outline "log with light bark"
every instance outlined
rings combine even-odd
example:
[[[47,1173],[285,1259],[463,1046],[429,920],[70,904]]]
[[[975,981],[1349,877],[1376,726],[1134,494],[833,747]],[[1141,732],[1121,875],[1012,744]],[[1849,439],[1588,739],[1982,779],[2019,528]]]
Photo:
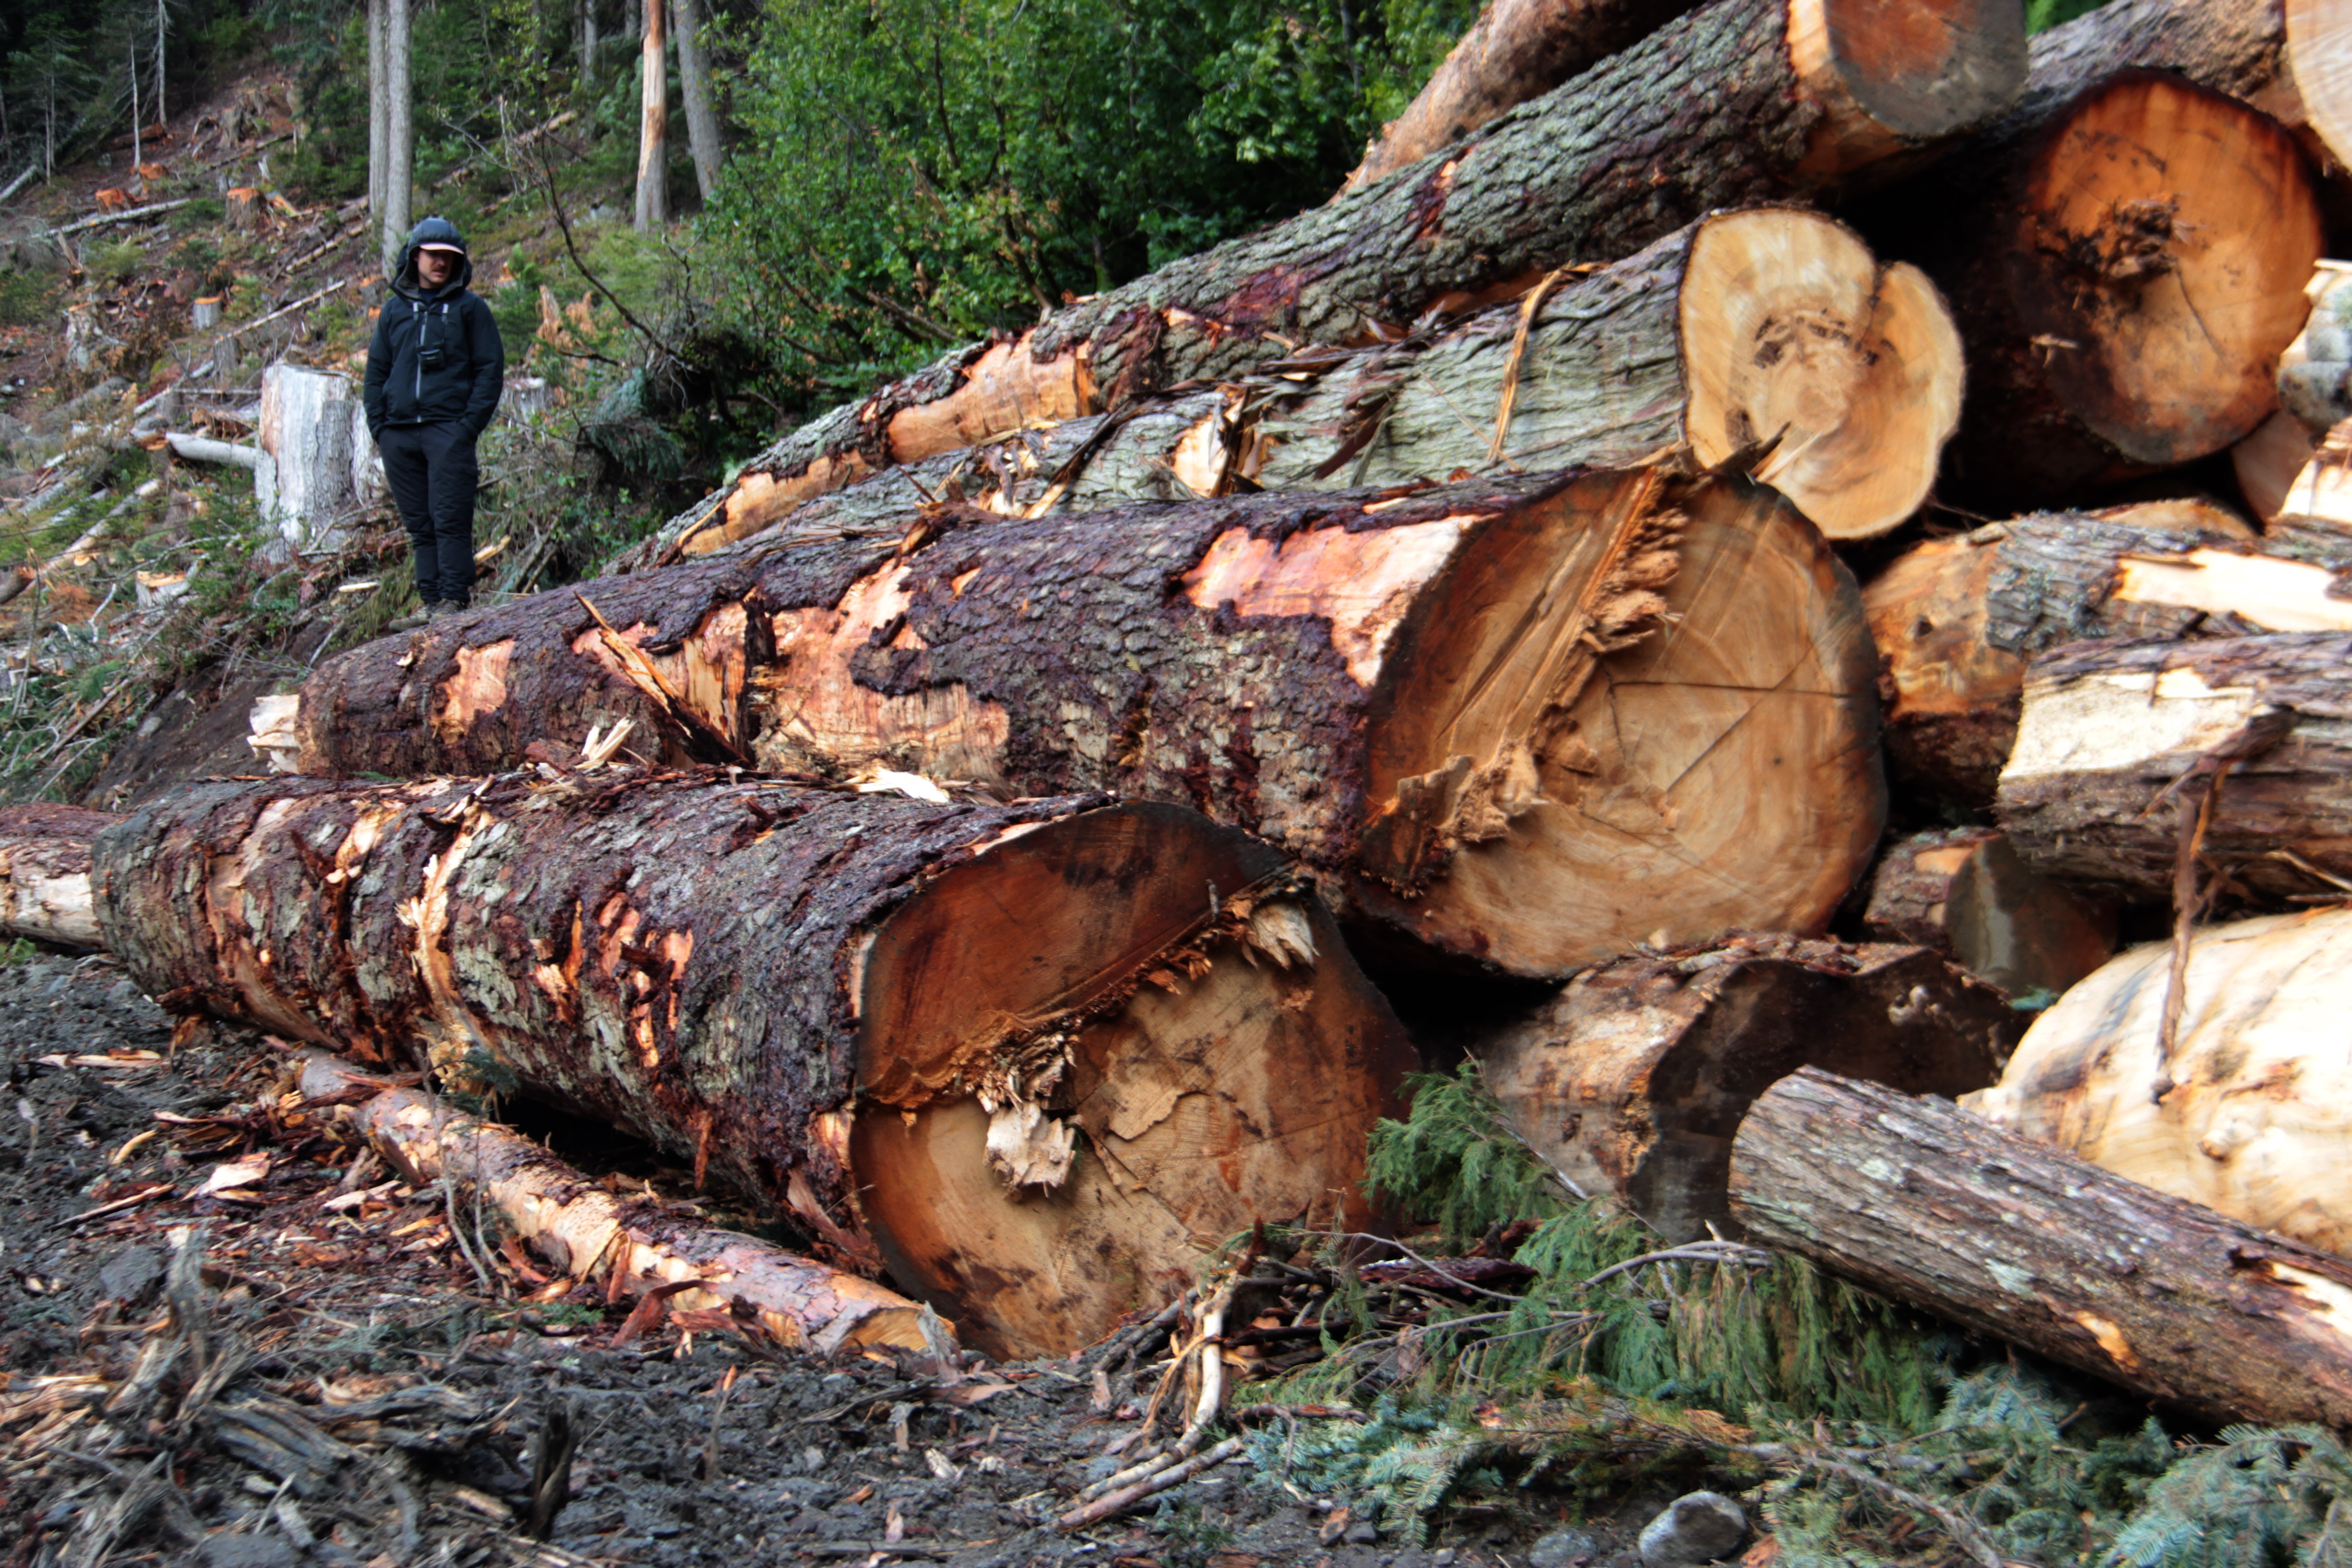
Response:
[[[2000,833],[1982,826],[1927,830],[1889,845],[1873,876],[1864,926],[1881,940],[1915,943],[1939,953],[2016,998],[2055,995],[2105,963],[2115,952],[2118,920],[2113,905],[2081,895],[2029,869]]]
[[[1587,1194],[1612,1193],[1670,1241],[1696,1239],[1728,1217],[1723,1196],[1734,1134],[1755,1097],[1800,1066],[1818,1066],[1912,1091],[1951,1096],[1991,1084],[2024,1025],[2001,993],[1920,948],[1742,935],[1702,948],[1623,957],[1585,972],[1538,1013],[1475,1047],[1485,1083],[1528,1145]]]
[[[2347,976],[2352,976],[2352,910],[2337,908],[2233,922],[2197,931],[2189,950],[2179,1021],[2170,1052],[2159,1049],[2173,950],[2165,942],[2131,950],[2084,981],[2035,1022],[1997,1085],[1962,1102],[1975,1113],[2020,1135],[2054,1145],[2122,1176],[2330,1252],[2352,1256],[2352,1186],[2342,1153],[2352,1092],[2352,1051],[2347,1051]]]
[[[2140,525],[2137,510],[2121,521],[2067,512],[2033,514],[1920,545],[1904,553],[1864,590],[1864,600],[1882,665],[1889,771],[1904,784],[1976,809],[1990,804],[2012,746],[2028,660],[2050,647],[2092,637],[2179,637],[2219,619],[2223,629],[2289,629],[2261,619],[2265,616],[2302,616],[2326,614],[2327,574],[2296,563],[2234,553],[2218,534]],[[2256,592],[2217,599],[2213,579],[2227,584],[2248,575],[2293,586],[2284,606]]]
[[[2313,179],[2294,137],[2261,112],[2178,75],[2135,69],[2012,120],[1962,158],[1949,158],[1856,217],[1881,253],[1921,263],[1948,297],[1968,348],[1969,399],[1947,469],[1950,489],[2003,506],[2046,505],[2108,482],[2191,461],[2228,447],[2252,431],[2277,406],[2276,365],[2308,313],[2304,289],[2321,251],[2322,226]]]
[[[846,1265],[881,1265],[997,1354],[1063,1352],[1185,1288],[1202,1252],[1263,1219],[1360,1224],[1363,1142],[1413,1058],[1398,1026],[1294,870],[1265,845],[1175,807],[1068,798],[952,805],[710,775],[602,773],[366,786],[302,780],[194,785],[131,816],[94,841],[92,879],[104,942],[133,981],[172,1010],[211,1014],[373,1060],[424,1056],[449,1084],[509,1071],[531,1093],[632,1132],[803,1228]]]
[[[1934,289],[1914,267],[1882,268],[1848,228],[1812,212],[1774,207],[1709,216],[1624,261],[1397,344],[1306,354],[1223,386],[1139,399],[1115,416],[1094,416],[880,472],[809,500],[741,539],[714,527],[689,542],[688,555],[740,550],[808,533],[902,528],[925,498],[953,491],[991,510],[1021,516],[1251,489],[1312,489],[1636,463],[1679,444],[1710,465],[1761,440],[1776,444],[1757,471],[1833,539],[1866,538],[1898,525],[1924,500],[1958,415],[1963,370],[1958,336]],[[649,541],[634,560],[649,564],[666,547]]]
[[[1419,946],[1529,975],[1559,975],[1664,931],[1671,942],[1703,940],[1738,924],[1818,931],[1866,866],[1884,818],[1872,652],[1856,591],[1817,531],[1768,489],[1661,466],[1394,493],[1266,494],[1037,521],[917,516],[904,550],[862,539],[803,542],[757,559],[692,563],[474,612],[324,662],[304,687],[298,723],[304,773],[478,772],[518,762],[533,742],[568,756],[595,727],[618,721],[772,772],[898,769],[1031,795],[1096,786],[1183,803],[1265,836],[1316,868],[1358,920],[1401,932]]]
[[[2352,1426],[2352,1264],[2151,1188],[1986,1122],[1948,1103],[1805,1068],[1758,1098],[1738,1132],[1730,1166],[1730,1212],[1756,1240],[1799,1253],[1865,1286],[2209,1419]]]
[[[0,807],[0,934],[84,948],[101,945],[90,892],[89,842],[98,830],[116,820],[110,815],[59,805],[36,804]]]
[[[2220,765],[2228,764],[2197,840],[2199,859],[2242,897],[2336,897],[2352,885],[2352,634],[2280,634],[2178,643],[2096,642],[2070,645],[2035,659],[2027,679],[2017,742],[1999,782],[1998,818],[2021,855],[2041,874],[2139,898],[2166,898],[2175,888],[2181,811],[2197,812]]]
[[[1916,0],[1891,27],[1883,6],[1847,0],[1715,0],[1546,97],[1500,117],[1465,142],[1331,203],[1057,310],[1014,340],[961,347],[925,370],[817,418],[775,443],[727,486],[666,526],[661,558],[710,529],[748,533],[809,497],[875,470],[1122,405],[1132,395],[1197,379],[1223,380],[1313,344],[1342,344],[1396,335],[1430,311],[1512,297],[1562,265],[1614,261],[1717,208],[1819,192],[1855,168],[1988,121],[2008,109],[2025,76],[2021,14],[2012,0]]]

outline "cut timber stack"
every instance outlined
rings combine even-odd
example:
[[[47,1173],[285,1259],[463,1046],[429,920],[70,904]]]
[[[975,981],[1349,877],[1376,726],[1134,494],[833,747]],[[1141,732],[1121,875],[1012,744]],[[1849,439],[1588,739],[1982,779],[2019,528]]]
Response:
[[[622,716],[770,770],[839,773],[877,765],[1034,794],[1100,787],[1181,803],[1262,835],[1314,868],[1353,915],[1432,950],[1523,974],[1559,976],[1664,931],[1670,942],[1705,940],[1736,924],[1818,930],[1866,866],[1883,821],[1870,645],[1853,584],[1815,531],[1768,489],[1655,468],[1393,494],[1265,495],[1034,521],[911,518],[904,550],[854,539],[646,574],[594,587],[593,611],[572,591],[551,593],[362,647],[320,667],[304,689],[299,724],[304,773],[458,773],[513,764],[541,737],[565,750]]]
[[[92,886],[105,942],[135,982],[164,1003],[384,1059],[421,1037],[446,1079],[505,1068],[538,1094],[646,1138],[824,1237],[843,1262],[888,1268],[1000,1352],[1064,1352],[1182,1289],[1202,1253],[1263,1219],[1360,1226],[1363,1142],[1413,1058],[1395,1022],[1289,867],[1261,844],[1177,808],[1070,799],[960,806],[696,775],[602,774],[361,787],[300,780],[196,786],[110,827],[93,844]]]
[[[1617,260],[1718,208],[1821,191],[1854,169],[1990,120],[2009,108],[2025,78],[2021,7],[1995,0],[1916,0],[1900,30],[1885,26],[1885,7],[1843,0],[1715,0],[1543,98],[1499,117],[1465,142],[1321,207],[1066,308],[1011,342],[972,345],[784,437],[730,485],[674,521],[639,563],[663,564],[698,537],[741,537],[812,496],[873,471],[1122,405],[1129,396],[1188,381],[1225,379],[1314,344],[1342,344],[1403,331],[1427,313],[1517,295],[1555,268]]]

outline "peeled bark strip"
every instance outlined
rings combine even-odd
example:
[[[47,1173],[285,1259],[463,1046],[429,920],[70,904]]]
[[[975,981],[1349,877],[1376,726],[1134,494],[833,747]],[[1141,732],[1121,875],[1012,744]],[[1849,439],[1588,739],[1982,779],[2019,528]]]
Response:
[[[1882,252],[1919,261],[1945,291],[1969,349],[1969,395],[1951,459],[1954,482],[2002,505],[2040,504],[2106,482],[2194,460],[2233,445],[2275,408],[2278,357],[2302,328],[2309,306],[2303,291],[2321,251],[2322,227],[2312,179],[2294,136],[2257,110],[2175,75],[2131,70],[2010,123],[1986,145],[1910,183],[1863,223]]]
[[[1915,1092],[1951,1096],[1990,1084],[2024,1025],[2003,994],[1918,947],[1740,936],[1703,951],[1622,958],[1581,974],[1538,1015],[1476,1048],[1485,1081],[1529,1146],[1588,1193],[1612,1192],[1671,1242],[1697,1238],[1728,1217],[1723,1197],[1734,1135],[1755,1097],[1800,1066],[1818,1066]]]
[[[31,938],[61,945],[92,948],[101,945],[90,890],[89,842],[95,833],[116,819],[109,815],[65,805],[37,804],[0,807],[0,935]]]
[[[1945,956],[2014,997],[2058,994],[2106,963],[2116,951],[2116,910],[2032,872],[2002,835],[1991,829],[1968,827],[1921,832],[1890,846],[1874,874],[1864,928],[1885,940],[1916,943]]]
[[[2352,635],[2273,634],[2189,643],[2084,643],[2037,658],[2027,680],[2017,744],[2000,781],[2000,822],[2027,862],[2044,875],[2144,898],[2168,897],[2175,877],[2179,801],[2194,808],[2208,786],[2199,764],[2212,757],[2247,754],[2226,776],[2200,856],[2247,893],[2282,897],[2339,892],[2352,876]]]
[[[2190,946],[2181,1024],[2168,1060],[2157,1051],[2171,961],[2169,942],[2138,947],[2099,970],[2037,1019],[1997,1086],[1968,1099],[1968,1109],[2019,1135],[2054,1145],[2117,1174],[2334,1254],[2352,1255],[2352,1187],[2342,1154],[2347,1106],[2352,1106],[2352,1057],[2343,1047],[2352,955],[2352,911],[2337,908],[2236,922],[2200,931]]]
[[[1731,1163],[1730,1212],[1759,1241],[1796,1251],[1866,1286],[2214,1421],[2352,1423],[2352,1268],[2343,1260],[2161,1193],[2004,1131],[1947,1104],[1804,1068],[1759,1098],[1739,1131]]]
[[[1832,539],[1864,538],[1897,526],[1924,500],[1958,416],[1963,370],[1958,335],[1936,289],[1911,266],[1881,267],[1850,229],[1810,211],[1767,207],[1706,218],[1622,262],[1547,289],[1523,305],[1496,306],[1433,336],[1278,362],[1235,384],[1139,400],[1118,415],[1092,416],[881,472],[808,501],[747,536],[713,525],[686,543],[688,556],[835,531],[899,531],[924,498],[959,490],[969,502],[1011,516],[1073,512],[1123,501],[1231,494],[1236,489],[1318,489],[1637,463],[1680,444],[1711,466],[1759,441],[1778,442],[1758,471]],[[664,548],[650,541],[632,559],[648,565]]]
[[[722,489],[668,524],[656,564],[708,527],[746,534],[810,497],[876,470],[1116,406],[1133,395],[1192,380],[1223,380],[1313,344],[1341,344],[1394,334],[1434,305],[1512,297],[1553,268],[1621,258],[1712,210],[1818,191],[1856,167],[1991,119],[2008,108],[2024,80],[2021,10],[1987,0],[1919,0],[1890,28],[1885,7],[1852,0],[1716,0],[1538,101],[1502,116],[1463,144],[1318,208],[1066,308],[1013,341],[972,345],[782,438]]]
[[[2016,738],[2019,709],[2029,659],[2038,652],[2087,637],[2181,638],[2218,621],[2220,629],[2273,628],[2263,617],[2276,612],[2263,595],[2219,598],[2208,589],[2236,573],[2305,572],[2294,605],[2306,609],[2325,601],[2326,575],[2294,563],[2229,554],[2215,534],[2105,521],[2082,512],[2036,513],[1917,546],[1899,557],[1864,591],[1864,601],[1882,664],[1889,767],[1898,780],[1974,808],[1990,805]],[[2218,575],[2206,567],[2217,558],[2227,563]]]
[[[603,1280],[617,1271],[620,1290],[630,1297],[682,1279],[702,1282],[667,1299],[676,1310],[727,1309],[750,1318],[785,1346],[825,1354],[845,1346],[884,1345],[924,1350],[919,1304],[857,1275],[818,1264],[754,1237],[679,1222],[650,1199],[622,1200],[512,1129],[469,1117],[422,1089],[386,1086],[327,1051],[310,1051],[301,1056],[300,1092],[318,1100],[354,1089],[378,1089],[372,1099],[336,1107],[331,1115],[353,1128],[412,1185],[448,1180],[472,1187],[495,1207],[512,1234],[542,1260],[572,1279]]]
[[[706,775],[593,774],[365,786],[300,780],[194,786],[106,831],[92,848],[101,931],[131,978],[160,1001],[382,1060],[420,1038],[434,1067],[455,1082],[500,1063],[531,1092],[634,1132],[793,1219],[850,1265],[881,1262],[996,1353],[1060,1353],[1184,1288],[1202,1252],[1262,1219],[1360,1220],[1362,1145],[1412,1058],[1391,1012],[1356,969],[1319,906],[1265,845],[1173,807],[1062,799],[952,806]]]
[[[1331,892],[1427,946],[1527,974],[1559,974],[1665,931],[1672,941],[1704,940],[1738,924],[1818,930],[1866,866],[1883,820],[1871,650],[1857,593],[1818,533],[1769,489],[1662,468],[1370,495],[1263,495],[1032,521],[934,519],[905,554],[857,540],[803,543],[754,561],[699,563],[593,586],[608,637],[572,591],[546,594],[359,649],[322,665],[305,689],[299,722],[305,772],[476,772],[512,763],[533,740],[570,751],[596,721],[661,719],[646,689],[677,693],[698,734],[772,772],[893,768],[1035,794],[1098,787],[1183,803],[1266,837],[1328,876]],[[635,688],[614,645],[644,649]]]

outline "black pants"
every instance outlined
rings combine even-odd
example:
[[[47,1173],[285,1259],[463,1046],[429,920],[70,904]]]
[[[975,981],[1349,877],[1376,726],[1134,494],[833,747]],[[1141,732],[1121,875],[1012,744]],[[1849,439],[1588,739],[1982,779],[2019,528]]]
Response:
[[[456,422],[384,427],[376,437],[392,498],[413,542],[417,594],[422,603],[467,604],[474,577],[473,523],[478,479],[475,440]]]

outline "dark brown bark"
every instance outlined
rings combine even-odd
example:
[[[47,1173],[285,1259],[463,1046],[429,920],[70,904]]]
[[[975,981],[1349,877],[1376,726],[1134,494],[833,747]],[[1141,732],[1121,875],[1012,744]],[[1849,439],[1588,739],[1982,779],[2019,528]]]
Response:
[[[1759,1097],[1739,1131],[1730,1169],[1730,1212],[1759,1241],[1800,1253],[1873,1289],[2214,1421],[2352,1425],[2351,1264],[2005,1132],[1950,1105],[1806,1068]]]
[[[107,944],[135,982],[163,1002],[385,1060],[416,1043],[446,1083],[504,1068],[532,1092],[635,1133],[795,1222],[848,1263],[881,1261],[998,1353],[1063,1352],[1184,1286],[1202,1250],[1264,1218],[1360,1219],[1362,1142],[1412,1058],[1396,1024],[1286,864],[1263,844],[1172,807],[1062,799],[939,807],[890,795],[628,773],[365,786],[302,780],[196,786],[128,818],[95,841],[93,881]]]
[[[1475,1047],[1486,1082],[1528,1145],[1587,1193],[1611,1192],[1672,1242],[1697,1238],[1728,1217],[1723,1196],[1734,1136],[1755,1097],[1801,1066],[1819,1067],[1916,1092],[1950,1096],[1990,1086],[2025,1024],[2002,994],[1921,948],[1742,936],[1706,949],[1622,958],[1581,974],[1538,1015]]]
[[[2118,929],[2113,905],[2087,898],[2029,870],[2004,836],[1991,829],[1969,827],[1925,831],[1888,846],[1872,879],[1865,929],[1885,940],[1912,942],[1940,953],[2012,996],[2055,996],[2113,957]]]
[[[903,553],[866,540],[801,541],[762,556],[698,563],[593,585],[595,610],[652,657],[643,687],[678,694],[697,741],[771,770],[845,772],[875,764],[1034,794],[1097,787],[1182,803],[1267,837],[1327,876],[1330,892],[1431,948],[1528,974],[1560,974],[1665,931],[1673,941],[1702,941],[1739,923],[1817,930],[1866,865],[1883,817],[1871,657],[1857,594],[1818,533],[1767,489],[1659,468],[1469,485],[1411,494],[1265,495],[1031,521],[933,517]],[[674,735],[575,593],[562,591],[444,622],[323,664],[304,690],[299,727],[306,772],[478,772],[515,763],[532,741],[573,747],[593,723],[626,717]]]
[[[2035,660],[2028,677],[2018,742],[2000,779],[2000,822],[2022,857],[2042,874],[2141,898],[2166,898],[2174,888],[2179,806],[2197,809],[2216,761],[2232,758],[2202,841],[2201,859],[2242,893],[2275,897],[2329,893],[2352,874],[2352,637],[2341,633],[2285,633],[2187,643],[2086,643],[2062,647]]]
[[[2023,81],[2024,51],[2018,9],[1970,0],[1926,0],[1905,10],[1919,27],[1885,28],[1882,9],[1797,0],[1715,0],[1548,97],[1493,121],[1465,143],[1320,207],[1060,310],[1012,342],[971,345],[783,437],[726,487],[667,525],[665,544],[714,523],[747,532],[803,500],[868,472],[1117,405],[1134,394],[1197,379],[1226,379],[1312,344],[1341,344],[1396,334],[1436,305],[1513,295],[1555,267],[1621,258],[1715,209],[1820,191],[1853,168],[1987,121],[2007,108]]]

